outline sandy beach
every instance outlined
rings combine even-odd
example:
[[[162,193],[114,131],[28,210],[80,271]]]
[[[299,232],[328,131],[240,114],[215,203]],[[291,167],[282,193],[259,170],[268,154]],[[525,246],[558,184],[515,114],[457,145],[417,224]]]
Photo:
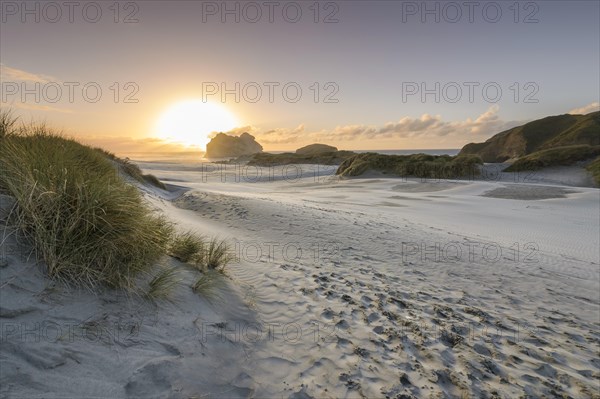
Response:
[[[219,236],[230,243],[236,259],[200,296],[183,282],[173,303],[155,305],[107,290],[96,295],[81,291],[66,292],[46,279],[36,265],[12,242],[1,270],[2,396],[8,398],[125,397],[224,398],[262,397],[317,398],[573,397],[598,398],[599,360],[599,189],[538,182],[523,182],[508,173],[493,180],[433,180],[378,177],[342,179],[333,176],[331,167],[300,165],[260,169],[218,165],[141,162],[140,166],[169,185],[170,191],[140,185],[147,201],[181,228]],[[573,176],[563,171],[558,180]],[[4,210],[10,200],[3,196]]]
[[[0,1],[0,399],[600,399],[600,1],[162,1],[27,1]]]

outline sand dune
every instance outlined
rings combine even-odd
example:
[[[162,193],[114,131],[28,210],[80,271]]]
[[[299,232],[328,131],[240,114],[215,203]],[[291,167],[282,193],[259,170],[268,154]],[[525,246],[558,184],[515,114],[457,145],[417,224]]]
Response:
[[[184,285],[175,304],[156,307],[135,298],[117,298],[110,290],[96,297],[84,292],[69,292],[45,280],[36,265],[11,252],[1,274],[2,367],[0,392],[7,397],[68,397],[315,397],[319,398],[392,397],[597,397],[600,369],[598,358],[600,269],[598,189],[485,181],[427,181],[384,178],[339,180],[316,165],[302,165],[302,176],[292,180],[283,178],[283,170],[265,171],[263,181],[221,180],[221,172],[192,165],[145,163],[146,170],[181,188],[172,194],[146,188],[146,199],[181,227],[220,236],[230,241],[236,257],[225,278],[203,297]],[[34,325],[45,321],[81,331],[82,325],[113,333],[92,341],[84,336],[32,342]]]

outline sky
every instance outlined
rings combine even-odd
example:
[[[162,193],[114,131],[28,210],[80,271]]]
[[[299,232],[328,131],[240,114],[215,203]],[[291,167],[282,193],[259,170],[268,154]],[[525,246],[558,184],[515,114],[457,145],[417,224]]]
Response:
[[[498,132],[549,115],[598,111],[600,98],[600,1],[320,1],[225,1],[152,1],[42,2],[2,1],[0,11],[0,103],[25,121],[41,122],[88,143],[101,146],[119,154],[199,151],[216,131],[253,134],[267,151],[293,150],[316,141],[351,150],[460,148],[470,142],[483,141]]]

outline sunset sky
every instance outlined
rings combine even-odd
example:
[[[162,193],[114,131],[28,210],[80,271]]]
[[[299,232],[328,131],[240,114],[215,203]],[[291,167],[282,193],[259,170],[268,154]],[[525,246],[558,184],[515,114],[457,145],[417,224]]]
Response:
[[[292,150],[317,141],[350,150],[459,148],[468,142],[481,141],[504,129],[545,116],[570,112],[587,113],[598,109],[600,86],[600,3],[596,1],[479,2],[471,10],[461,2],[340,1],[336,2],[229,2],[157,1],[80,3],[71,10],[66,2],[2,2],[0,35],[2,107],[9,107],[25,120],[43,121],[69,134],[121,154],[189,150],[188,144],[203,146],[212,130],[252,133],[267,151]],[[423,99],[422,88],[429,90]]]

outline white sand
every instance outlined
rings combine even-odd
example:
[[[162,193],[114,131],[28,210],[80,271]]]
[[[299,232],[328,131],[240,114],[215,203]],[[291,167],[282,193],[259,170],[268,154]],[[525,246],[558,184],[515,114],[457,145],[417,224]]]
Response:
[[[1,341],[0,395],[7,397],[295,397],[503,397],[597,397],[600,374],[599,346],[600,291],[600,190],[591,188],[557,186],[546,179],[539,186],[506,180],[443,182],[379,178],[340,180],[330,176],[336,168],[303,165],[287,171],[288,180],[282,177],[282,168],[263,169],[261,182],[253,182],[256,169],[228,169],[227,182],[221,182],[221,172],[213,166],[143,163],[144,169],[169,183],[189,189],[169,194],[146,188],[148,200],[182,227],[229,239],[239,258],[209,297],[200,297],[184,284],[175,305],[154,306],[135,299],[125,300],[108,291],[96,297],[84,292],[70,292],[45,280],[39,267],[15,254],[8,254],[8,265],[0,269]],[[47,321],[65,329],[72,324],[74,333],[56,341],[54,330],[34,326]],[[100,340],[82,334],[89,330],[106,332]],[[541,192],[553,198],[535,200]],[[301,169],[303,177],[288,182]]]

